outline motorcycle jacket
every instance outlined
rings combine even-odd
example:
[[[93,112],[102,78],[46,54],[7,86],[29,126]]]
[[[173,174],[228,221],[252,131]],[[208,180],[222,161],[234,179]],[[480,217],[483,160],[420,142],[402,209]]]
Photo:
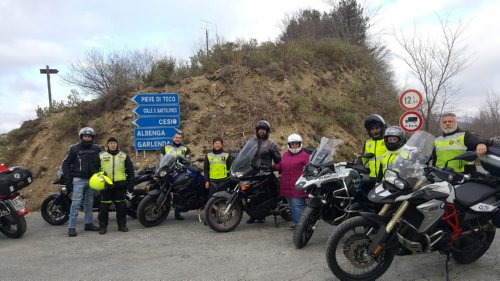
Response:
[[[258,165],[260,169],[265,170],[273,171],[273,160],[275,164],[281,163],[281,156],[277,144],[272,140],[268,138],[264,139],[258,138],[256,140],[258,143],[258,150],[255,155],[254,159],[261,163]]]
[[[367,159],[363,159],[362,165],[365,165],[368,161],[370,172],[370,178],[377,178],[382,172],[380,168],[380,164],[386,150],[385,144],[383,138],[376,140],[371,138],[366,140],[363,149],[362,155],[368,153],[373,153],[374,157]]]
[[[95,173],[99,171],[99,162],[100,164],[99,154],[101,150],[99,146],[95,144],[89,144],[82,142],[81,143],[75,144],[70,147],[65,158],[62,163],[63,176],[65,184],[71,185],[74,177],[88,179]]]

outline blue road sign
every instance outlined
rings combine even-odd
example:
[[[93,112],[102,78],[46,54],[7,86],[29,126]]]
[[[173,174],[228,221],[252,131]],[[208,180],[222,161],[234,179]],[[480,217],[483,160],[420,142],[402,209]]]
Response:
[[[178,130],[175,128],[171,128],[160,127],[156,128],[134,128],[134,138],[137,139],[161,139],[172,138],[176,132]]]
[[[139,106],[133,110],[134,113],[140,116],[178,116],[180,113],[180,106],[178,105],[142,105],[140,106]]]
[[[140,150],[158,150],[167,144],[172,144],[172,139],[154,140],[137,140],[137,138],[134,142],[135,150],[139,151]]]
[[[179,104],[179,100],[178,93],[159,93],[155,94],[145,93],[140,93],[130,99],[140,105],[145,105],[166,104]]]
[[[167,117],[141,117],[131,122],[135,125],[139,127],[178,127],[180,124],[180,117],[178,116],[171,116]]]

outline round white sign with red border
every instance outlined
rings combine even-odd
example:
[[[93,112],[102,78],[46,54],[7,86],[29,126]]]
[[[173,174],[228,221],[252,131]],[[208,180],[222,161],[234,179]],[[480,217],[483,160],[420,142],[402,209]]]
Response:
[[[422,104],[423,102],[423,98],[422,94],[418,91],[413,89],[410,89],[405,91],[400,95],[399,100],[400,106],[405,110],[409,111],[418,109]]]
[[[423,124],[423,119],[421,115],[417,112],[413,111],[410,111],[403,113],[399,120],[399,124],[400,126],[404,131],[412,133],[417,131],[420,130]]]

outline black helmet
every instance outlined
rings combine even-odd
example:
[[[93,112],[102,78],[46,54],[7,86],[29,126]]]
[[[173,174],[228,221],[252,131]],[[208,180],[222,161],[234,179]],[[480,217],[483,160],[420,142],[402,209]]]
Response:
[[[255,128],[255,129],[257,133],[259,129],[265,129],[267,133],[270,133],[271,129],[269,122],[268,122],[264,120],[261,120],[256,123]]]
[[[400,148],[405,144],[407,140],[405,134],[405,132],[398,126],[391,126],[385,130],[384,137],[384,143],[386,147],[386,149],[390,151],[394,151]],[[395,143],[389,143],[386,139],[390,136],[398,137],[398,141]]]
[[[96,135],[95,130],[93,128],[89,127],[85,127],[83,128],[79,131],[79,138],[82,139],[83,135],[92,135],[95,140]]]
[[[377,125],[380,126],[381,129],[380,136],[383,136],[386,128],[386,124],[384,120],[380,115],[375,114],[371,114],[366,117],[364,122],[364,126],[366,130],[368,135],[371,137],[373,137],[371,133],[371,129],[372,127]]]

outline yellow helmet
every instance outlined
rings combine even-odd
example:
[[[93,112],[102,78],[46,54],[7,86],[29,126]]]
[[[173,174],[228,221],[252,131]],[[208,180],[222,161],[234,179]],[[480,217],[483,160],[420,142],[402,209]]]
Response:
[[[112,186],[113,184],[112,180],[102,172],[98,172],[98,173],[93,174],[89,181],[89,184],[90,188],[99,191],[103,190],[108,186]]]

